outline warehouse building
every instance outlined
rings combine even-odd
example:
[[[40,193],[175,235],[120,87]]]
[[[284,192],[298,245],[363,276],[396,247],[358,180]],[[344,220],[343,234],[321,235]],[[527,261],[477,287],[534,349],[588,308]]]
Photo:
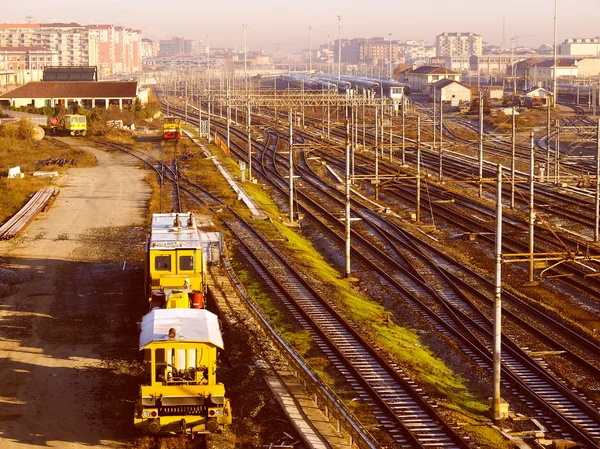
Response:
[[[92,108],[97,107],[102,108],[131,106],[138,97],[142,104],[147,104],[148,98],[148,89],[139,90],[137,82],[104,82],[70,81],[65,82],[57,81],[48,82],[32,82],[18,88],[0,96],[0,105],[4,106],[19,107],[30,106],[39,108],[44,107],[54,107],[58,106],[69,107],[80,106],[86,108]]]

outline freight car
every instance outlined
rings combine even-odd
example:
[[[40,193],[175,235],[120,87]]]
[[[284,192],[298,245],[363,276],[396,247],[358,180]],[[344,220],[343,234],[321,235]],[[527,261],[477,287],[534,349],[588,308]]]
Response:
[[[163,139],[167,140],[176,139],[180,139],[182,135],[181,119],[177,117],[173,117],[167,116],[169,117],[164,117],[163,122]]]
[[[209,232],[205,229],[211,226],[208,217],[202,217],[196,218],[193,213],[166,213],[164,214],[153,214],[150,231],[147,239],[146,250],[146,295],[149,300],[151,309],[155,307],[164,308],[203,308],[206,291],[206,276],[208,264],[218,262],[221,244],[221,234],[217,232]],[[203,227],[200,223],[207,223]]]
[[[185,435],[204,434],[222,430],[232,423],[232,413],[229,399],[225,397],[225,386],[216,380],[217,356],[217,349],[223,349],[223,340],[216,315],[204,309],[162,309],[156,308],[142,318],[139,340],[139,350],[143,351],[146,380],[140,388],[140,396],[136,404],[134,415],[134,425],[140,432],[153,434],[178,433]]]
[[[49,117],[47,121],[47,126],[53,133],[67,133],[73,136],[85,136],[87,132],[87,121],[85,115],[74,114],[70,115],[66,115],[62,118],[54,117]]]

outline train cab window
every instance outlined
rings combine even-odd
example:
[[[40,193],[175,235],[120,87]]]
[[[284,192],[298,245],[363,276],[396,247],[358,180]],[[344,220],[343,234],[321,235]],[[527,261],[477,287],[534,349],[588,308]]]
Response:
[[[185,255],[187,256],[180,256],[179,259],[179,266],[180,270],[185,271],[193,271],[194,267],[194,258],[193,256],[189,256]]]
[[[165,380],[167,364],[165,349],[163,348],[159,348],[155,350],[155,381],[158,382]]]
[[[156,256],[155,259],[155,270],[158,271],[171,271],[171,257],[170,255],[167,255],[163,256]]]

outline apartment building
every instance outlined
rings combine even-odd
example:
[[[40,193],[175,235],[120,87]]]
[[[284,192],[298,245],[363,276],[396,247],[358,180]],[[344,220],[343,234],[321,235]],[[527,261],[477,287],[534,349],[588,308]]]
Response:
[[[69,66],[98,66],[101,76],[123,73],[131,73],[141,71],[141,31],[110,25],[93,25],[85,26],[75,23],[69,23],[11,24],[5,23],[0,25],[0,47],[42,47],[52,52],[56,52],[57,58],[52,65]]]
[[[50,50],[44,47],[38,46],[4,46],[0,48],[0,70],[42,70],[47,66],[54,66],[58,64],[58,52]]]
[[[482,53],[483,43],[482,36],[470,32],[466,33],[454,32],[444,32],[436,37],[436,54],[438,57],[457,56],[461,56],[468,57],[474,55],[481,55]]]

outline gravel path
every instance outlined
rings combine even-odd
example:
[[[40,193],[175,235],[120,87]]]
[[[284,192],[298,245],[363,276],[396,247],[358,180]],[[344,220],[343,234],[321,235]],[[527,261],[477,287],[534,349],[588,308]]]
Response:
[[[17,240],[0,243],[0,284],[7,285],[0,292],[10,290],[9,296],[0,297],[0,444],[3,449],[38,447],[74,448],[121,447],[132,437],[131,423],[138,378],[135,363],[137,348],[136,316],[143,314],[145,305],[141,297],[142,274],[139,268],[130,264],[123,270],[123,254],[128,252],[122,230],[142,226],[150,189],[143,179],[146,173],[124,155],[105,153],[89,147],[81,147],[97,156],[98,165],[91,168],[71,169],[58,181],[61,192],[51,209],[40,215]]]

